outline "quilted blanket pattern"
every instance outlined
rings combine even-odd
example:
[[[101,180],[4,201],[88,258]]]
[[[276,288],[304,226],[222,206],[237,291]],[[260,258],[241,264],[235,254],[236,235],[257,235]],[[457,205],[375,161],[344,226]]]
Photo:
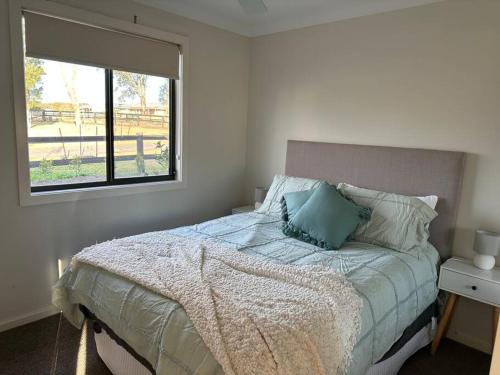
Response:
[[[346,372],[351,375],[364,375],[368,367],[379,360],[402,334],[405,328],[433,302],[437,295],[437,270],[439,255],[431,245],[422,248],[418,257],[374,245],[358,242],[348,242],[338,251],[326,251],[315,246],[284,236],[281,230],[281,221],[279,217],[256,213],[248,213],[229,216],[164,232],[190,238],[221,241],[248,255],[278,264],[309,265],[321,265],[342,273],[352,284],[363,301],[360,332],[352,353],[352,361]],[[149,361],[159,374],[206,375],[223,373],[222,369],[204,342],[183,308],[179,303],[129,280],[94,266],[82,264],[76,272],[66,272],[53,289],[53,301],[76,327],[84,320],[77,304],[84,304],[100,319],[105,322],[138,353]]]

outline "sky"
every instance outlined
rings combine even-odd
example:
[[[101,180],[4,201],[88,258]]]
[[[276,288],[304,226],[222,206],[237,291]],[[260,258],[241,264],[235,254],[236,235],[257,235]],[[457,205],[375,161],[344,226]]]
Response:
[[[93,111],[104,111],[105,107],[105,90],[104,69],[80,65],[78,65],[77,74],[77,90],[80,103],[89,103]],[[42,79],[43,85],[43,91],[42,102],[70,102],[65,87],[62,73],[63,69],[67,69],[71,64],[64,63],[48,60],[43,60],[45,73]],[[165,79],[163,78],[150,76],[147,85],[146,98],[148,104],[158,104],[159,88]],[[124,102],[128,104],[139,104],[138,97]]]

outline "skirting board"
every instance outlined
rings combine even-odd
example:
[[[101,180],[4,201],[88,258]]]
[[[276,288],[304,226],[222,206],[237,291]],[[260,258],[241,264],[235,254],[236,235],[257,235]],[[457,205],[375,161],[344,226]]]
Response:
[[[2,332],[23,325],[54,315],[59,313],[59,310],[54,306],[50,305],[43,308],[31,311],[30,313],[24,314],[12,319],[8,319],[0,322],[0,332]]]

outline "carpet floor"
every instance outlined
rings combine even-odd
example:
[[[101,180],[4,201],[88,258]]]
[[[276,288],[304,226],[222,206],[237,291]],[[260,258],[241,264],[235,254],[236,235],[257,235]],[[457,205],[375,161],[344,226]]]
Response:
[[[0,333],[0,375],[56,375],[107,375],[111,374],[97,354],[91,326],[81,331],[77,330],[58,314],[51,317],[10,330]],[[431,357],[428,347],[422,349],[409,359],[400,371],[400,375],[477,375],[488,374],[491,356],[453,341],[444,339],[436,355]]]

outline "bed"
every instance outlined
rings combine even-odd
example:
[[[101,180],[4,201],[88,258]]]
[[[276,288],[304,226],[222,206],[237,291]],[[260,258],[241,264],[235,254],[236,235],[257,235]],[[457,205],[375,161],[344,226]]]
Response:
[[[361,315],[361,330],[353,351],[348,374],[396,374],[403,362],[414,352],[431,341],[436,313],[437,271],[440,261],[451,254],[450,244],[455,223],[463,169],[464,153],[456,152],[289,141],[286,162],[286,175],[325,179],[332,183],[347,182],[364,187],[410,195],[437,194],[440,199],[436,209],[440,215],[431,224],[431,244],[422,249],[419,257],[360,242],[348,242],[338,251],[328,251],[282,235],[280,218],[255,212],[228,216],[203,223],[159,233],[170,233],[187,238],[216,239],[235,246],[239,251],[271,262],[297,265],[318,264],[330,267],[343,273],[352,284],[363,300]],[[176,302],[100,268],[87,265],[76,272],[66,272],[54,289],[54,301],[74,325],[80,326],[85,317],[94,324],[97,347],[102,359],[115,374],[138,374],[154,372],[161,374],[219,374],[223,371],[206,346],[181,306]],[[148,241],[149,234],[135,236],[138,241]]]

